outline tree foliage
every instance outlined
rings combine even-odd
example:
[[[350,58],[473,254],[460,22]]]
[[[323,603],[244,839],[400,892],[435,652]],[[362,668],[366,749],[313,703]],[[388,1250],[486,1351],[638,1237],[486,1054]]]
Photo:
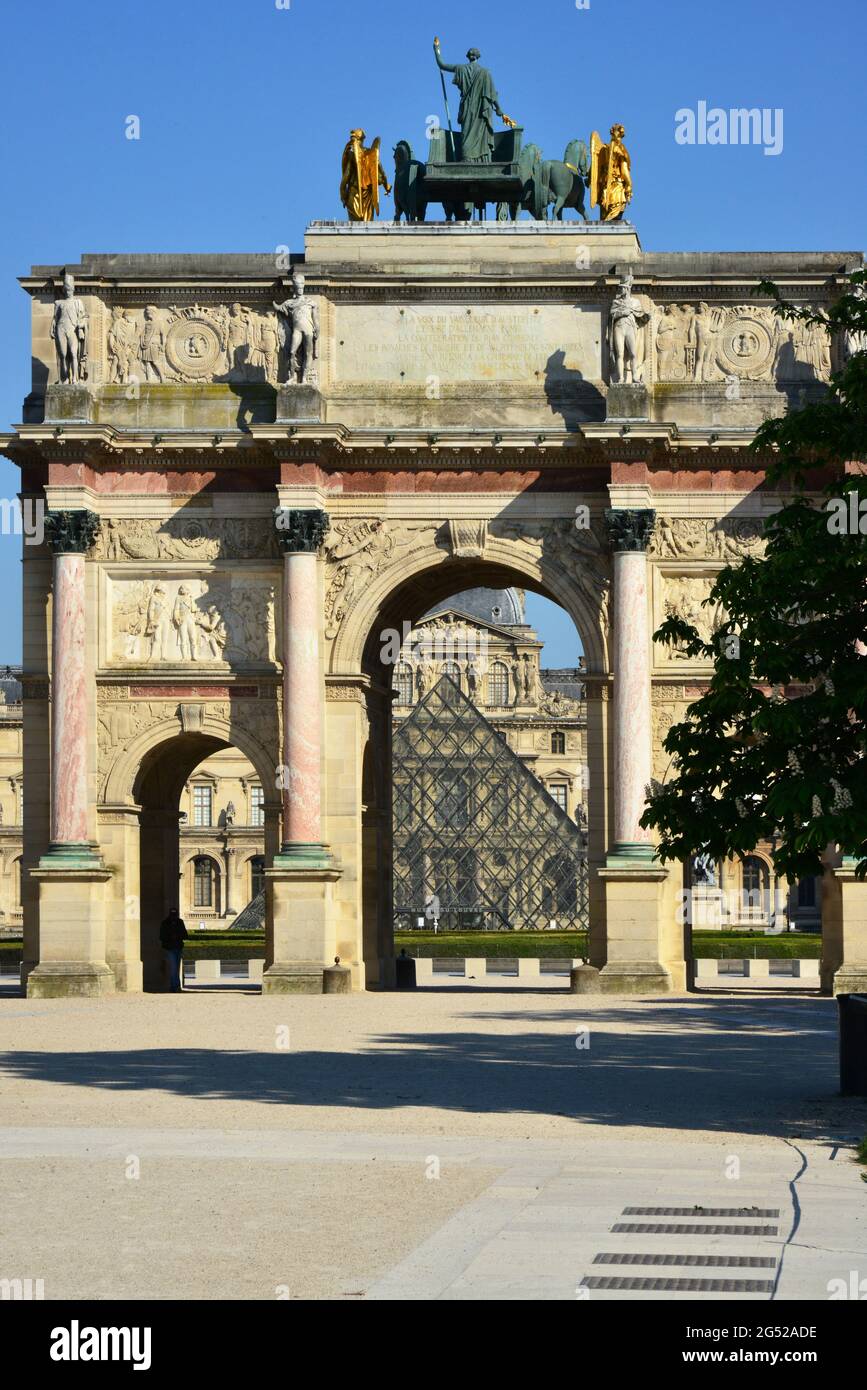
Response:
[[[776,313],[784,320],[818,324],[848,345],[848,358],[822,399],[805,403],[760,426],[751,448],[771,455],[766,479],[782,496],[782,503],[765,524],[766,551],[720,571],[706,604],[721,607],[726,617],[709,643],[684,620],[669,616],[655,635],[658,641],[678,645],[685,654],[714,663],[709,687],[664,739],[673,764],[666,784],[652,788],[642,824],[659,832],[661,859],[685,859],[702,852],[718,858],[750,852],[762,840],[771,841],[777,869],[793,878],[821,871],[821,856],[830,844],[858,860],[858,875],[867,875],[867,760],[865,756],[867,705],[867,290],[864,271],[851,274],[849,288],[827,313],[801,309],[782,300],[773,284],[763,283],[758,292],[773,295]]]

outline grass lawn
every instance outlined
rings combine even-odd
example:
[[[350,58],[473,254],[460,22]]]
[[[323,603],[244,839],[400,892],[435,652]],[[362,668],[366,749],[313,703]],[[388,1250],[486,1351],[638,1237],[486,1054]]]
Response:
[[[415,931],[395,934],[395,952],[405,948],[410,955],[444,958],[486,957],[497,958],[534,957],[564,959],[587,956],[587,936],[586,932],[439,932]],[[762,959],[819,958],[821,954],[821,934],[788,932],[777,937],[748,932],[694,931],[693,936],[694,957],[707,959],[756,957]],[[185,959],[211,959],[242,961],[265,958],[264,933],[210,930],[190,932],[185,947]],[[21,960],[21,940],[0,940],[0,961],[5,972],[16,969]]]
[[[587,936],[585,932],[526,932],[439,933],[416,931],[395,934],[396,951],[404,948],[412,955],[436,957],[532,957],[562,959],[587,955]],[[697,931],[693,933],[694,958],[710,959],[755,957],[768,959],[819,958],[821,954],[821,936],[817,933],[787,933],[781,936],[766,936],[760,933]]]

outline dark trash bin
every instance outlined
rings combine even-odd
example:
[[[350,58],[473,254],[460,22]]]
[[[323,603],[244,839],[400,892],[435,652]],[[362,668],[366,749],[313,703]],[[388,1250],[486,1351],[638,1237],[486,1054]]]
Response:
[[[840,1050],[840,1087],[842,1095],[867,1096],[867,995],[855,994],[841,994],[837,996],[838,1007]]]
[[[406,951],[402,950],[395,962],[396,989],[416,989],[416,968],[414,958],[407,955]]]

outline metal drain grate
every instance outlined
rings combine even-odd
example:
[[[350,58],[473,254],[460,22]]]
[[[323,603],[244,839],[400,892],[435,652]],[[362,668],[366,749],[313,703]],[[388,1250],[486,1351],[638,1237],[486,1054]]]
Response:
[[[649,1234],[704,1235],[731,1235],[774,1236],[778,1234],[778,1226],[762,1225],[749,1226],[737,1224],[675,1223],[638,1223],[616,1222],[611,1229],[614,1233]]]
[[[752,1279],[722,1279],[601,1276],[589,1276],[581,1280],[581,1285],[589,1289],[610,1290],[718,1293],[769,1293],[773,1291],[773,1281]]]
[[[697,1204],[690,1207],[628,1207],[623,1210],[623,1216],[683,1216],[714,1217],[736,1217],[779,1218],[779,1209],[764,1209],[756,1207],[724,1208],[705,1207]]]
[[[599,1253],[594,1258],[593,1264],[614,1264],[626,1266],[643,1265],[697,1267],[776,1268],[776,1258],[770,1257],[710,1255],[683,1254],[679,1255],[655,1254]]]

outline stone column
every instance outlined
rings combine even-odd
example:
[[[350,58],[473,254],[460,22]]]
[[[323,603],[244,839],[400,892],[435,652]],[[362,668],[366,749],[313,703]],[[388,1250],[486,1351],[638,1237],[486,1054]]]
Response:
[[[85,555],[99,532],[99,517],[87,510],[48,512],[44,527],[54,555],[53,584],[51,711],[51,757],[50,858],[79,862],[83,856],[90,863],[94,859],[88,833],[87,788],[87,705]]]
[[[323,992],[323,969],[333,964],[336,938],[330,886],[341,876],[323,839],[321,782],[324,681],[320,665],[320,640],[324,622],[320,593],[319,552],[329,524],[327,514],[319,509],[277,509],[275,513],[277,536],[284,558],[282,601],[283,743],[279,783],[282,793],[282,844],[271,868],[266,870],[266,955],[269,961],[263,978],[263,992]]]
[[[51,774],[50,845],[31,874],[39,886],[39,963],[27,978],[27,992],[30,997],[101,994],[115,990],[114,974],[106,961],[104,886],[110,876],[88,835],[88,775],[87,758],[89,710],[86,637],[85,555],[99,531],[99,517],[84,508],[47,513],[44,525],[54,556],[51,679]]]
[[[612,716],[612,774],[608,790],[613,802],[613,841],[604,866],[597,871],[605,890],[606,963],[598,972],[590,965],[572,972],[573,989],[617,993],[666,992],[686,985],[682,927],[677,927],[666,869],[656,861],[651,834],[640,826],[652,770],[651,667],[651,637],[649,619],[647,550],[656,517],[652,507],[621,507],[610,508],[606,513],[613,551]]]
[[[322,842],[321,811],[321,746],[322,712],[319,635],[322,622],[319,597],[318,555],[328,527],[328,515],[321,510],[276,510],[277,537],[283,554],[283,688],[282,835],[281,860],[320,866],[329,861]]]
[[[614,780],[614,843],[612,855],[621,861],[648,863],[654,858],[651,834],[639,825],[652,772],[651,736],[650,636],[648,616],[648,581],[647,548],[654,528],[655,511],[646,509],[610,509],[606,512],[613,553],[613,596],[614,628],[612,650],[613,684]]]

